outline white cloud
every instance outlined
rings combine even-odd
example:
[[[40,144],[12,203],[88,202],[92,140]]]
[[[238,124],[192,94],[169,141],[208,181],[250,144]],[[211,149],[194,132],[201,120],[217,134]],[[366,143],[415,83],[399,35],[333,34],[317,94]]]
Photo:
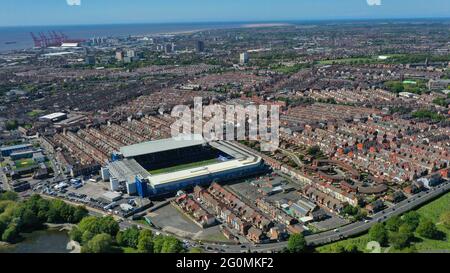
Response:
[[[381,1],[382,0],[367,0],[367,4],[370,6],[380,6],[382,4]]]
[[[68,5],[73,6],[80,6],[81,4],[81,0],[66,0]]]

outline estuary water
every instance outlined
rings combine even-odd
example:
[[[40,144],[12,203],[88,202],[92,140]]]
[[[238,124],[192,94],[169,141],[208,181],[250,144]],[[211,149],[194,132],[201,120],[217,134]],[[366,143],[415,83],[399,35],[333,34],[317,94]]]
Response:
[[[70,39],[90,39],[96,37],[126,37],[136,35],[147,35],[164,34],[206,30],[232,28],[238,27],[244,25],[241,23],[175,23],[167,24],[125,24],[103,25],[90,25],[68,26],[32,26],[10,27],[0,27],[0,52],[32,48],[34,46],[32,38],[30,34],[31,32],[39,37],[39,32],[48,36],[48,33],[54,31],[58,33],[62,32],[67,35]]]
[[[38,231],[28,234],[23,234],[25,240],[19,243],[12,245],[4,246],[0,244],[0,253],[70,253],[70,249],[67,249],[67,245],[70,240],[67,231],[61,231],[54,229],[48,229],[46,230]]]

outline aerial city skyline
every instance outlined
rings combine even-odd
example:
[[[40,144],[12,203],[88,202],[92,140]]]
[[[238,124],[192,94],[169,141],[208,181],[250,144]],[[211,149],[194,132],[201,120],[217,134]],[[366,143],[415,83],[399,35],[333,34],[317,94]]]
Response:
[[[0,26],[0,260],[12,264],[2,253],[63,253],[75,262],[65,262],[62,255],[47,263],[41,255],[38,264],[60,272],[73,265],[84,271],[83,254],[116,253],[113,259],[96,256],[93,260],[103,268],[108,264],[125,273],[139,265],[153,271],[156,264],[182,272],[281,272],[289,272],[288,266],[296,268],[333,266],[325,272],[334,272],[339,267],[360,270],[372,265],[382,272],[393,265],[378,261],[389,255],[378,255],[376,265],[370,255],[352,256],[358,259],[322,254],[377,253],[448,253],[450,249],[450,17],[450,0],[170,0],[47,0],[1,0]],[[410,260],[396,260],[404,273],[413,256],[399,255]],[[135,261],[127,262],[130,253],[142,254]],[[434,265],[430,255],[421,260]],[[355,259],[365,264],[355,267]],[[60,260],[66,265],[54,266]]]

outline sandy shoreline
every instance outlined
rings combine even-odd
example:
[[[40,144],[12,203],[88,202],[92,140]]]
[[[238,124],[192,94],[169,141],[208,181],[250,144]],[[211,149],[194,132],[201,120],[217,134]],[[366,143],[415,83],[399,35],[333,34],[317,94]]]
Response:
[[[0,241],[0,247],[8,247],[12,246],[12,244],[2,241]]]
[[[46,223],[45,225],[47,228],[47,230],[57,230],[60,232],[65,231],[69,232],[73,227],[75,225],[71,224],[52,224]],[[66,244],[66,249],[70,251],[70,253],[81,253],[81,245],[77,242],[73,240],[71,240]],[[0,241],[0,248],[5,248],[14,247],[15,245],[16,244],[7,243],[9,242]]]
[[[288,26],[291,24],[285,23],[262,23],[260,24],[246,24],[241,26],[244,28],[252,28],[269,27],[277,27],[284,26]]]
[[[44,224],[46,225],[48,229],[58,229],[60,231],[70,231],[72,229],[74,225],[72,224],[53,224],[48,223]]]
[[[81,245],[77,242],[72,240],[68,242],[67,247],[68,250],[72,250],[69,252],[72,253],[76,254],[81,253]]]

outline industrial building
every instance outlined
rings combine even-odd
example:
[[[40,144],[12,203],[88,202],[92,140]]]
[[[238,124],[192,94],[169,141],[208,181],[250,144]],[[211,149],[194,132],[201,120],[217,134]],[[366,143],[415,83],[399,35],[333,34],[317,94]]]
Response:
[[[26,151],[32,148],[32,145],[30,144],[22,144],[18,145],[10,146],[0,148],[1,155],[4,157],[7,157],[14,153],[16,153]]]
[[[246,151],[232,143],[223,141],[209,142],[202,140],[186,140],[166,139],[138,144],[121,148],[119,155],[114,156],[114,160],[101,170],[104,181],[109,179],[112,191],[125,190],[132,195],[138,195],[142,197],[163,195],[183,189],[192,188],[197,185],[207,185],[214,181],[222,182],[244,178],[260,174],[268,169],[261,158]]]

